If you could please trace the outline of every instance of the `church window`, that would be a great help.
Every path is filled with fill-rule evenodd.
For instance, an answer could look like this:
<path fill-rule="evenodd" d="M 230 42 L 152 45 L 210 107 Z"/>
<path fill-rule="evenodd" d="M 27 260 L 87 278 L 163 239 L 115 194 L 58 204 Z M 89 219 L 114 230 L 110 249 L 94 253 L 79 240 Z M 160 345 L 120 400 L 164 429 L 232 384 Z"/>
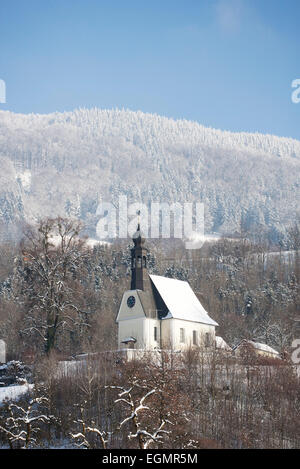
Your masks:
<path fill-rule="evenodd" d="M 209 333 L 205 333 L 205 346 L 208 347 L 211 345 L 211 334 Z"/>
<path fill-rule="evenodd" d="M 157 341 L 157 327 L 154 327 L 154 341 Z"/>
<path fill-rule="evenodd" d="M 180 329 L 180 341 L 181 343 L 185 343 L 185 329 L 181 328 Z"/>
<path fill-rule="evenodd" d="M 197 331 L 193 330 L 193 345 L 197 345 Z"/>
<path fill-rule="evenodd" d="M 142 267 L 142 259 L 139 255 L 137 258 L 137 267 L 140 268 Z"/>

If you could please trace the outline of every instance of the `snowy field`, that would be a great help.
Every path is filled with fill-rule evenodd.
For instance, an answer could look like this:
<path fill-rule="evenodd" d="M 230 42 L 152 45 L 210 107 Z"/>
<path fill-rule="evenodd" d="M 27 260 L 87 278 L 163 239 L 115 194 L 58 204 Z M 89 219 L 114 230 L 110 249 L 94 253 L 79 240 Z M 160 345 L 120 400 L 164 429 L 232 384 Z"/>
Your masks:
<path fill-rule="evenodd" d="M 0 406 L 6 399 L 11 400 L 15 400 L 22 396 L 24 394 L 29 391 L 33 388 L 33 384 L 24 384 L 22 385 L 13 385 L 4 387 L 0 387 Z"/>

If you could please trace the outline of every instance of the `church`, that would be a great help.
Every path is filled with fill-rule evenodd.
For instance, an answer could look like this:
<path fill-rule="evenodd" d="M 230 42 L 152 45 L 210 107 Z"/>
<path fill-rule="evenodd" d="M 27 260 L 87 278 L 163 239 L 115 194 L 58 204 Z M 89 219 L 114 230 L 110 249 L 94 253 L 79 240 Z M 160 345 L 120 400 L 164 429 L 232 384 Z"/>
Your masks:
<path fill-rule="evenodd" d="M 123 294 L 116 321 L 118 325 L 118 348 L 146 350 L 165 349 L 178 351 L 190 346 L 197 346 L 209 349 L 215 346 L 215 329 L 218 325 L 207 313 L 188 283 L 184 281 L 149 274 L 147 268 L 147 256 L 148 250 L 145 246 L 145 239 L 138 224 L 137 230 L 133 237 L 134 246 L 131 250 L 131 288 Z"/>

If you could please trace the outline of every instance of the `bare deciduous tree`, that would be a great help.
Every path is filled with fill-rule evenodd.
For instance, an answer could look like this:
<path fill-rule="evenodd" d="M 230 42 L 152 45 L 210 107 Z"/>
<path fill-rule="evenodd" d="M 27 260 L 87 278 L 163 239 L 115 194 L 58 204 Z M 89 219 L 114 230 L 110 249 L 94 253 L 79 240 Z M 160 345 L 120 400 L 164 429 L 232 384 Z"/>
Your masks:
<path fill-rule="evenodd" d="M 15 281 L 19 282 L 19 299 L 22 298 L 26 312 L 24 317 L 25 325 L 22 330 L 22 334 L 39 337 L 44 345 L 44 350 L 48 354 L 54 349 L 57 343 L 57 338 L 60 332 L 75 331 L 79 332 L 88 325 L 86 319 L 88 315 L 83 302 L 78 293 L 81 289 L 79 270 L 83 270 L 86 252 L 83 240 L 79 238 L 81 227 L 80 223 L 60 218 L 43 220 L 39 225 L 38 230 L 28 229 L 26 233 L 26 237 L 22 247 L 22 259 L 19 259 L 18 272 Z"/>

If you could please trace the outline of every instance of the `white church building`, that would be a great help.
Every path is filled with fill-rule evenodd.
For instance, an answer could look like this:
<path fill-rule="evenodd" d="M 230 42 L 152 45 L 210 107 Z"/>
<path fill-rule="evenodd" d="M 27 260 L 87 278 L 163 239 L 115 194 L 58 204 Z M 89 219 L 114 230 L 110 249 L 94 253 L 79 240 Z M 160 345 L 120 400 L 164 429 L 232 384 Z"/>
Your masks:
<path fill-rule="evenodd" d="M 116 321 L 118 325 L 118 349 L 126 348 L 148 350 L 162 349 L 181 350 L 189 346 L 198 346 L 208 348 L 215 347 L 215 329 L 218 325 L 208 314 L 187 282 L 155 275 L 149 275 L 147 268 L 147 250 L 144 246 L 145 240 L 138 225 L 137 231 L 133 237 L 134 245 L 131 251 L 131 288 L 123 294 Z"/>

